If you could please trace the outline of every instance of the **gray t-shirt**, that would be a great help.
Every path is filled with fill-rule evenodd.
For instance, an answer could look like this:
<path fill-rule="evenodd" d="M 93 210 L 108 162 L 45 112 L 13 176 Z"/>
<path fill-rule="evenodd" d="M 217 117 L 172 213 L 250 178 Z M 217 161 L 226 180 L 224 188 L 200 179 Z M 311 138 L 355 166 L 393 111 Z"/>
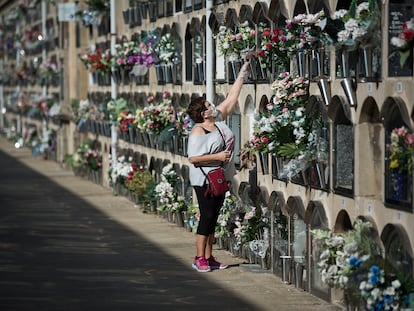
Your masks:
<path fill-rule="evenodd" d="M 190 135 L 188 142 L 188 157 L 198 156 L 208 154 L 218 153 L 226 149 L 232 152 L 231 160 L 223 165 L 222 162 L 213 163 L 209 166 L 202 166 L 203 169 L 206 174 L 210 171 L 222 165 L 225 170 L 226 179 L 231 180 L 235 173 L 235 169 L 233 160 L 234 142 L 234 134 L 224 121 L 216 121 L 215 124 L 220 130 L 223 136 L 223 138 L 218 130 L 207 133 L 204 135 Z M 206 182 L 206 178 L 200 168 L 191 164 L 189 174 L 191 186 L 203 186 Z"/>

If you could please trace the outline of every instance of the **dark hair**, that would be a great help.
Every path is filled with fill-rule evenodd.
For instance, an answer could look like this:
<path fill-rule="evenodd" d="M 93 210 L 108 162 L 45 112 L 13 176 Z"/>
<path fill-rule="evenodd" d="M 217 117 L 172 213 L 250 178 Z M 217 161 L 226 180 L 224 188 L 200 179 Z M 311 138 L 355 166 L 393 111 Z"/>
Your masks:
<path fill-rule="evenodd" d="M 206 106 L 205 105 L 206 99 L 203 97 L 198 97 L 194 99 L 193 99 L 189 105 L 187 109 L 187 113 L 192 120 L 196 123 L 202 123 L 204 120 L 201 114 L 202 112 L 206 110 Z"/>

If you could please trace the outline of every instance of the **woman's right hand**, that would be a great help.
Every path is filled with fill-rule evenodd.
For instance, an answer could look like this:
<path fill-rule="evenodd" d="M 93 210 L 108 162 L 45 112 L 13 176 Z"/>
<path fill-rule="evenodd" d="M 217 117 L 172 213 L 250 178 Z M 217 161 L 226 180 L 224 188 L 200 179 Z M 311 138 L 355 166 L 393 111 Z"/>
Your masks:
<path fill-rule="evenodd" d="M 217 152 L 218 159 L 219 161 L 224 162 L 228 162 L 230 160 L 231 156 L 231 152 L 226 150 L 218 153 Z"/>

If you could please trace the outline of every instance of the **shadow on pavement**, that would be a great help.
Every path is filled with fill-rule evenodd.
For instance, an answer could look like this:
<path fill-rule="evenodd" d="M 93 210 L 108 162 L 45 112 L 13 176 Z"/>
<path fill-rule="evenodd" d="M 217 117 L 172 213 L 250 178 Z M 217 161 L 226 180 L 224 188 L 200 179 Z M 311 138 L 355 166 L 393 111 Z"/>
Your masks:
<path fill-rule="evenodd" d="M 114 311 L 131 310 L 195 310 L 259 310 L 241 298 L 209 281 L 205 277 L 166 254 L 143 237 L 121 225 L 96 209 L 80 197 L 59 186 L 8 155 L 0 151 L 0 309 L 5 311 L 20 310 L 109 310 Z"/>

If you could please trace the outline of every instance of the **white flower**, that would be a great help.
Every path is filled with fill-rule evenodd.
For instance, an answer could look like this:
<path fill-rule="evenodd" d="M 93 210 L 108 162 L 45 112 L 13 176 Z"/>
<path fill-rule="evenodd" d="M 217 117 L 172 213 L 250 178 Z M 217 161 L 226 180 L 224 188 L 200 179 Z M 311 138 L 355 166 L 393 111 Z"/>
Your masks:
<path fill-rule="evenodd" d="M 398 279 L 393 281 L 391 282 L 393 283 L 391 283 L 394 288 L 396 289 L 401 287 L 401 284 L 399 280 Z"/>
<path fill-rule="evenodd" d="M 348 10 L 342 9 L 339 10 L 334 12 L 334 14 L 332 18 L 335 20 L 338 19 L 342 19 L 348 12 Z"/>
<path fill-rule="evenodd" d="M 397 47 L 398 48 L 403 48 L 407 46 L 407 41 L 404 40 L 398 37 L 392 37 L 391 40 L 391 44 Z"/>

